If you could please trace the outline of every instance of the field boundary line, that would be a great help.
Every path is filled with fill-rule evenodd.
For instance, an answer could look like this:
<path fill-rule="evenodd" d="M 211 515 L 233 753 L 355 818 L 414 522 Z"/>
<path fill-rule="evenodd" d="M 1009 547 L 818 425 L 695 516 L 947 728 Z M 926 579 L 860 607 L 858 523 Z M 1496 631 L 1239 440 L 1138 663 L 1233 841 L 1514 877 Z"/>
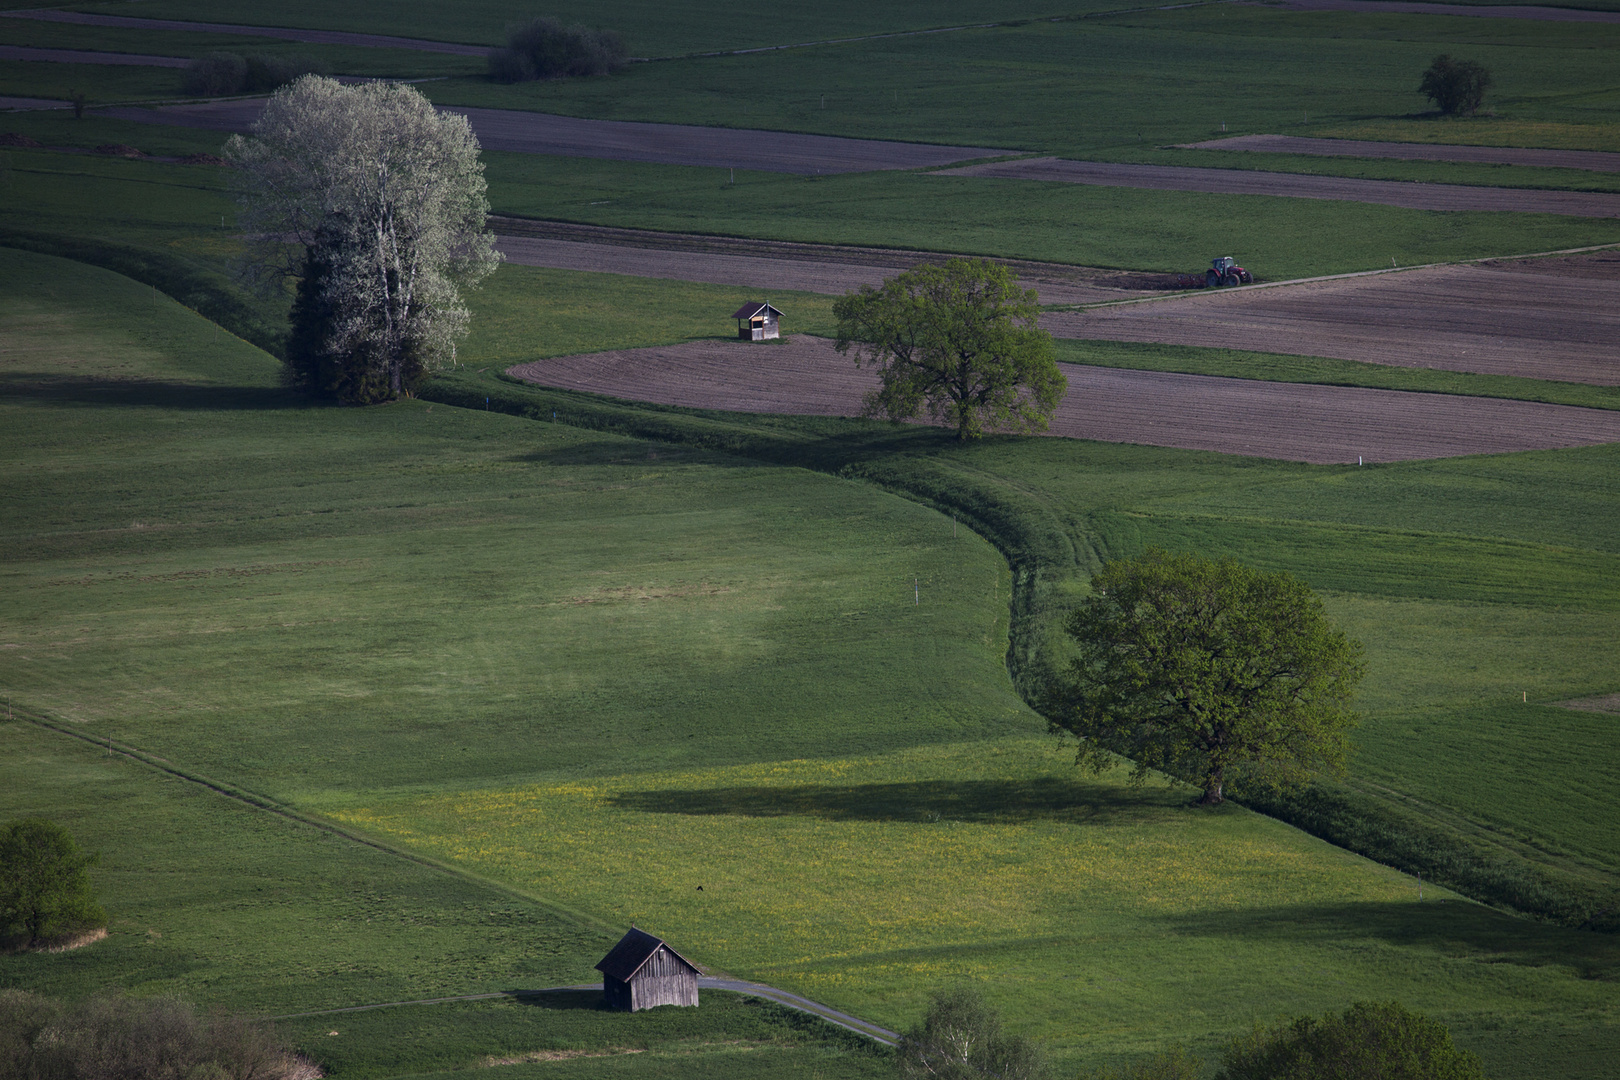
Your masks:
<path fill-rule="evenodd" d="M 1620 248 L 1620 242 L 1522 254 L 1495 255 L 1469 259 L 1402 266 L 1220 288 L 1213 290 L 1183 290 L 1166 295 L 1102 301 L 1096 303 L 1045 307 L 1046 311 L 1079 311 L 1182 299 L 1190 296 L 1225 295 L 1329 281 L 1394 274 L 1450 266 L 1464 266 L 1504 260 L 1550 258 Z"/>
<path fill-rule="evenodd" d="M 619 932 L 614 926 L 599 918 L 430 857 L 398 847 L 364 833 L 232 784 L 187 771 L 156 755 L 119 740 L 74 730 L 63 722 L 21 706 L 14 706 L 14 716 L 45 729 L 121 755 L 157 771 L 210 790 L 221 796 L 378 851 L 539 906 L 580 926 L 612 934 Z"/>

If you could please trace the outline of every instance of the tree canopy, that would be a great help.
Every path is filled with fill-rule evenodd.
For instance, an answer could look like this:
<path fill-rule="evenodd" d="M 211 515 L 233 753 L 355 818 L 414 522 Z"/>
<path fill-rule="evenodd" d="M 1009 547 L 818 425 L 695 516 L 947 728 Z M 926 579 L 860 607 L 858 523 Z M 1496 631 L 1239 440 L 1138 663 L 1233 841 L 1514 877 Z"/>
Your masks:
<path fill-rule="evenodd" d="M 1328 623 L 1320 601 L 1308 587 L 1286 573 L 1262 573 L 1235 562 L 1151 549 L 1136 559 L 1110 561 L 1091 581 L 1092 594 L 1070 614 L 1066 627 L 1078 650 L 1067 679 L 1052 689 L 1046 709 L 1054 724 L 1081 737 L 1080 762 L 1100 771 L 1114 764 L 1114 753 L 1134 758 L 1138 783 L 1154 768 L 1203 787 L 1202 803 L 1222 802 L 1226 782 L 1240 778 L 1271 786 L 1295 785 L 1319 770 L 1340 770 L 1349 750 L 1348 732 L 1356 723 L 1348 701 L 1365 668 L 1361 646 Z"/>
<path fill-rule="evenodd" d="M 491 273 L 500 260 L 486 226 L 488 202 L 477 142 L 464 116 L 439 112 L 413 87 L 388 82 L 349 87 L 319 76 L 307 76 L 273 94 L 249 138 L 234 136 L 226 146 L 244 225 L 253 243 L 252 270 L 276 283 L 288 275 L 301 281 L 286 356 L 292 380 L 304 389 L 358 404 L 397 397 L 429 370 L 454 358 L 456 342 L 465 334 L 469 315 L 459 293 Z"/>
<path fill-rule="evenodd" d="M 1026 1038 L 1004 1033 L 998 1016 L 974 989 L 962 987 L 934 994 L 924 1020 L 901 1038 L 895 1062 L 902 1080 L 980 1080 L 985 1077 L 1000 1080 L 1036 1080 L 1046 1074 L 1045 1058 L 1039 1047 Z"/>
<path fill-rule="evenodd" d="M 106 915 L 94 899 L 87 869 L 97 861 L 95 854 L 83 852 L 67 830 L 49 819 L 33 818 L 13 822 L 0 829 L 0 937 L 22 939 L 24 944 L 54 939 L 105 925 Z"/>
<path fill-rule="evenodd" d="M 1454 1045 L 1449 1030 L 1440 1022 L 1409 1010 L 1397 1002 L 1357 1002 L 1342 1014 L 1299 1018 L 1238 1037 L 1227 1048 L 1217 1080 L 1486 1080 L 1482 1065 L 1475 1055 Z"/>
<path fill-rule="evenodd" d="M 836 301 L 837 351 L 877 368 L 882 384 L 865 398 L 865 414 L 900 421 L 924 414 L 956 428 L 959 439 L 976 438 L 988 430 L 1044 431 L 1068 384 L 1055 362 L 1050 336 L 1037 325 L 1039 309 L 1035 291 L 1021 288 L 1011 270 L 985 259 L 952 259 L 941 265 L 923 264 L 887 280 L 879 287 L 867 286 Z"/>
<path fill-rule="evenodd" d="M 1434 59 L 1420 81 L 1419 92 L 1429 98 L 1444 115 L 1473 115 L 1482 106 L 1485 93 L 1493 83 L 1489 69 L 1472 60 L 1455 60 L 1447 54 L 1441 54 Z"/>

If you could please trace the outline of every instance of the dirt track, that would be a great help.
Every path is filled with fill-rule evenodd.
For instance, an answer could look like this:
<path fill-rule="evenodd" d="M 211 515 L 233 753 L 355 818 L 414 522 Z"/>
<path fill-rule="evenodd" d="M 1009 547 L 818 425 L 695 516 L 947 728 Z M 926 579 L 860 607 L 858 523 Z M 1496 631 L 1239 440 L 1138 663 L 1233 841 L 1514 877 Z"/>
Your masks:
<path fill-rule="evenodd" d="M 0 16 L 70 24 L 140 29 L 218 33 L 231 35 L 265 37 L 309 43 L 395 48 L 455 55 L 486 56 L 489 46 L 441 42 L 391 36 L 334 31 L 139 18 L 42 9 L 0 12 Z"/>
<path fill-rule="evenodd" d="M 443 110 L 467 116 L 483 148 L 489 150 L 721 168 L 732 168 L 800 174 L 833 173 L 934 167 L 1004 153 L 1000 150 L 679 125 L 585 119 L 516 110 L 450 107 Z M 245 133 L 263 110 L 263 99 L 169 106 L 153 109 L 125 107 L 96 110 L 99 115 L 134 121 Z"/>
<path fill-rule="evenodd" d="M 509 260 L 517 264 L 743 286 L 764 293 L 775 289 L 839 295 L 865 284 L 873 284 L 924 261 L 938 262 L 946 256 L 930 253 L 689 235 L 498 218 L 491 222 L 499 235 L 499 246 Z M 1092 303 L 1136 295 L 1155 284 L 1160 276 L 1123 274 L 1069 266 L 1013 260 L 1008 263 L 1047 304 Z"/>
<path fill-rule="evenodd" d="M 1276 287 L 1222 291 L 1045 316 L 1042 324 L 1059 337 L 1212 346 L 1266 352 L 1329 357 L 1406 367 L 1422 367 L 1620 386 L 1620 251 L 1588 255 L 1441 267 Z"/>
<path fill-rule="evenodd" d="M 59 49 L 6 45 L 0 45 L 0 60 L 33 62 L 66 63 L 118 66 L 138 66 L 180 68 L 186 67 L 191 61 L 185 58 L 100 51 Z"/>
<path fill-rule="evenodd" d="M 1337 156 L 1553 167 L 1605 172 L 1620 172 L 1620 153 L 1611 152 L 1367 141 L 1256 134 L 1182 144 L 1178 148 L 1296 154 L 1316 156 Z"/>
<path fill-rule="evenodd" d="M 1374 14 L 1388 13 L 1442 15 L 1465 17 L 1498 18 L 1540 21 L 1589 22 L 1620 23 L 1620 13 L 1566 8 L 1534 6 L 1490 6 L 1416 2 L 1404 0 L 1289 0 L 1283 6 L 1285 10 L 1306 11 L 1339 11 Z"/>
<path fill-rule="evenodd" d="M 1313 386 L 1063 365 L 1070 389 L 1053 420 L 1052 433 L 1076 438 L 1167 446 L 1317 463 L 1385 462 L 1620 441 L 1620 413 L 1504 400 Z M 512 375 L 544 385 L 674 405 L 744 411 L 854 416 L 876 377 L 837 354 L 826 340 L 801 335 L 776 345 L 721 340 L 557 358 L 515 366 Z"/>
<path fill-rule="evenodd" d="M 1229 194 L 1277 196 L 1363 202 L 1434 211 L 1513 211 L 1602 218 L 1620 217 L 1620 194 L 1482 187 L 1360 179 L 1231 169 L 1087 162 L 1045 157 L 973 165 L 937 174 L 1064 182 L 1089 185 Z"/>

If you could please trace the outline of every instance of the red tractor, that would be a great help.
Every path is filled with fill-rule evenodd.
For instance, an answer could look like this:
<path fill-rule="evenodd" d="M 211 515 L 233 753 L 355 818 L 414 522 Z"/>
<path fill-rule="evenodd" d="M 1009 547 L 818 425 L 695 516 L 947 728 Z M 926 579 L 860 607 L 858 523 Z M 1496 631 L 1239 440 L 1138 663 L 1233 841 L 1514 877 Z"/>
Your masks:
<path fill-rule="evenodd" d="M 1213 259 L 1210 267 L 1201 278 L 1196 275 L 1178 275 L 1177 288 L 1215 288 L 1223 286 L 1234 286 L 1253 283 L 1252 274 L 1244 268 L 1237 265 L 1233 257 L 1227 256 Z"/>

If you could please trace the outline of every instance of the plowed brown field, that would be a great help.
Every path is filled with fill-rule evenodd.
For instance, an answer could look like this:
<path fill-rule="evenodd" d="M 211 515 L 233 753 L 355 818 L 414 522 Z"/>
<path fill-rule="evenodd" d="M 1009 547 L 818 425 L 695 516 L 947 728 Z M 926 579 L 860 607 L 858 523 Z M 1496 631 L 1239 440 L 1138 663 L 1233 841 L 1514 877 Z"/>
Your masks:
<path fill-rule="evenodd" d="M 1167 446 L 1317 463 L 1385 462 L 1620 441 L 1620 413 L 1505 400 L 1288 384 L 1064 365 L 1070 391 L 1054 416 L 1052 434 L 1094 440 Z M 511 367 L 510 374 L 537 384 L 673 405 L 754 412 L 841 415 L 858 414 L 863 395 L 877 384 L 873 373 L 836 354 L 828 340 L 799 335 L 778 344 L 709 340 L 664 347 L 568 356 Z"/>
<path fill-rule="evenodd" d="M 1620 251 L 1564 258 L 1503 261 L 1258 288 L 1221 291 L 1044 316 L 1043 325 L 1057 337 L 1212 346 L 1263 352 L 1329 357 L 1405 367 L 1421 367 L 1620 386 Z"/>

